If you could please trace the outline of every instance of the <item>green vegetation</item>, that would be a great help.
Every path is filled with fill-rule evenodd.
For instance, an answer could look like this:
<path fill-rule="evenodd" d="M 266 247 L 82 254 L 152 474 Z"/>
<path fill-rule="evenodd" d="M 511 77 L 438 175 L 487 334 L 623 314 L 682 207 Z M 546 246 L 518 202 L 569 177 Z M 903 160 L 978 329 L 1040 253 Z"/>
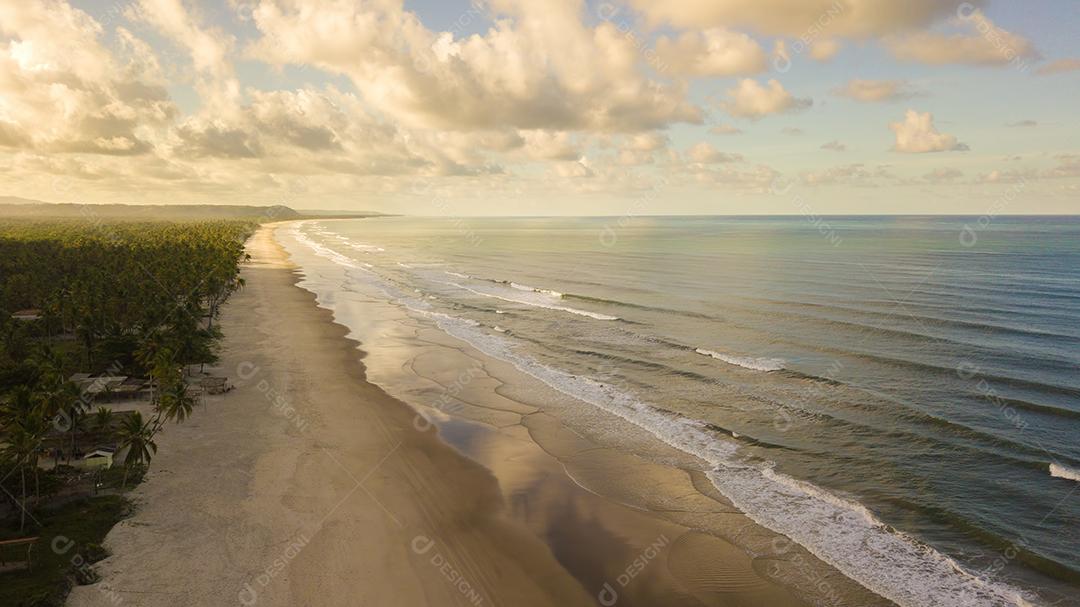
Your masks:
<path fill-rule="evenodd" d="M 52 511 L 44 512 L 38 517 L 42 525 L 33 531 L 40 539 L 33 551 L 33 570 L 3 574 L 0 578 L 0 605 L 15 607 L 47 607 L 63 605 L 72 583 L 91 583 L 97 580 L 89 565 L 107 556 L 101 545 L 108 531 L 130 511 L 130 504 L 123 496 L 107 495 L 68 503 Z M 1 535 L 5 540 L 13 535 Z"/>
<path fill-rule="evenodd" d="M 197 401 L 186 379 L 192 365 L 214 363 L 220 332 L 213 322 L 227 296 L 244 285 L 238 271 L 245 258 L 243 243 L 256 224 L 247 221 L 157 222 L 112 222 L 0 219 L 0 518 L 7 537 L 43 536 L 35 551 L 35 571 L 0 573 L 0 605 L 35 604 L 36 600 L 53 600 L 52 587 L 71 573 L 78 581 L 83 574 L 72 568 L 71 553 L 57 559 L 45 536 L 63 534 L 82 546 L 97 546 L 122 509 L 119 496 L 104 496 L 50 510 L 72 496 L 102 489 L 120 491 L 141 477 L 158 449 L 154 438 L 170 422 L 181 422 L 190 416 Z M 137 411 L 114 413 L 103 407 L 93 409 L 100 394 L 71 380 L 75 373 L 146 378 L 149 416 Z M 82 446 L 92 447 L 89 441 L 117 446 L 117 468 L 94 474 L 68 467 Z"/>

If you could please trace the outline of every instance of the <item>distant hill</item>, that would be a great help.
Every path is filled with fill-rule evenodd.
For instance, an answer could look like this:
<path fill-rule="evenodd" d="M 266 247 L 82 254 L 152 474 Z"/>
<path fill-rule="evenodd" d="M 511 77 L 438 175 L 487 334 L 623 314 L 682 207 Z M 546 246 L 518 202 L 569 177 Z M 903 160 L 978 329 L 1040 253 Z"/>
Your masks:
<path fill-rule="evenodd" d="M 307 217 L 369 217 L 382 215 L 378 213 L 333 211 L 314 211 L 302 213 L 283 205 L 259 206 L 231 205 L 150 205 L 50 203 L 14 197 L 0 197 L 0 218 L 74 218 L 143 221 L 150 220 L 166 220 L 173 221 L 217 219 L 221 220 L 232 219 L 266 222 L 299 219 Z"/>

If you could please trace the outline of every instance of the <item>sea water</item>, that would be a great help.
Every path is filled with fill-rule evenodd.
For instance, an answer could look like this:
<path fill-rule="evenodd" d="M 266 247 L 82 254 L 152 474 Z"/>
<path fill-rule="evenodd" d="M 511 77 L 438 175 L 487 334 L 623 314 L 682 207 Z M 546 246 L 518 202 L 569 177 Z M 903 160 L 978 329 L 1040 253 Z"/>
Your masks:
<path fill-rule="evenodd" d="M 353 283 L 377 289 L 381 298 L 586 406 L 635 425 L 659 441 L 697 458 L 718 490 L 756 522 L 784 534 L 873 591 L 902 605 L 967 605 L 1080 604 L 1080 272 L 1080 222 L 1072 218 L 830 217 L 827 231 L 801 217 L 755 217 L 454 219 L 393 217 L 295 223 L 278 234 L 309 275 L 325 263 L 349 278 L 319 285 L 321 302 Z"/>

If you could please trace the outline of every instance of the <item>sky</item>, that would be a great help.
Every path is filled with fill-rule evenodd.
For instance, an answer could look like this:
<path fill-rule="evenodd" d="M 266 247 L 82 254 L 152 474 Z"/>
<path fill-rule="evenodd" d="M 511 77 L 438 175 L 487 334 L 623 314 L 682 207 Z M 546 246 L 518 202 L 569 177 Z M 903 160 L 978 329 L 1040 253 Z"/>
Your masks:
<path fill-rule="evenodd" d="M 1080 214 L 1080 3 L 1073 0 L 678 0 L 0 0 L 0 195 L 58 202 L 285 204 L 298 209 L 346 209 L 422 215 L 911 214 Z"/>

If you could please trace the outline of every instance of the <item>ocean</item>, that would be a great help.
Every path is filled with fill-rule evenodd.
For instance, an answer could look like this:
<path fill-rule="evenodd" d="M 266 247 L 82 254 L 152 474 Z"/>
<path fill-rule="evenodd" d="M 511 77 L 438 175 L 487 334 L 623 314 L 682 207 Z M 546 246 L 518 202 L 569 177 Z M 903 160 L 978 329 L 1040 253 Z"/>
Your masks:
<path fill-rule="evenodd" d="M 354 333 L 371 334 L 376 306 L 394 306 L 417 324 L 436 329 L 562 395 L 553 410 L 586 432 L 618 434 L 629 423 L 653 441 L 693 457 L 723 495 L 759 524 L 786 535 L 870 590 L 903 605 L 1080 605 L 1080 250 L 1080 219 L 1054 217 L 793 217 L 391 218 L 307 221 L 279 230 L 279 239 L 304 271 L 304 285 Z M 648 455 L 650 446 L 627 439 L 627 448 Z"/>

